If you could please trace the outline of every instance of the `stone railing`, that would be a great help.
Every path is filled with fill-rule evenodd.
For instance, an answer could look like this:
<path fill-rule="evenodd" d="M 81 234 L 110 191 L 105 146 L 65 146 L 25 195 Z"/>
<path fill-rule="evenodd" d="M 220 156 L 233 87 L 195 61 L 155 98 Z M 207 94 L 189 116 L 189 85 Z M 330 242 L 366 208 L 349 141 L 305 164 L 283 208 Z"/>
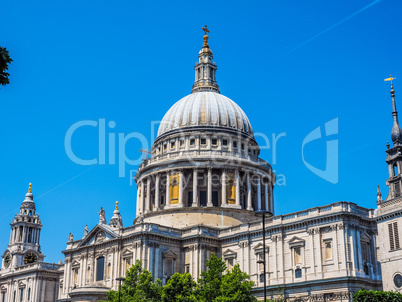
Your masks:
<path fill-rule="evenodd" d="M 270 169 L 271 167 L 269 163 L 261 159 L 257 156 L 251 155 L 247 155 L 237 152 L 224 151 L 216 150 L 190 150 L 186 151 L 178 151 L 159 155 L 152 157 L 148 159 L 144 159 L 142 163 L 139 168 L 139 170 L 151 164 L 170 160 L 185 159 L 191 160 L 196 159 L 203 158 L 208 157 L 206 158 L 212 159 L 216 158 L 217 160 L 232 159 L 239 159 L 248 160 L 252 162 L 260 165 L 265 168 Z"/>

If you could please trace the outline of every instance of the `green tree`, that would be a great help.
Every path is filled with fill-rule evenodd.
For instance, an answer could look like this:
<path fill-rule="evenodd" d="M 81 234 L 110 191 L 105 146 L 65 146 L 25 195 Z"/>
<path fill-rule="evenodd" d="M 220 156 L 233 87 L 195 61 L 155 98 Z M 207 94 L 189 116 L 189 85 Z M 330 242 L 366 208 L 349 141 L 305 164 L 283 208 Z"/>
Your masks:
<path fill-rule="evenodd" d="M 389 291 L 381 291 L 365 290 L 364 289 L 357 291 L 353 296 L 353 302 L 402 302 L 402 294 L 397 292 Z"/>
<path fill-rule="evenodd" d="M 121 287 L 121 302 L 157 302 L 161 301 L 161 297 L 162 285 L 160 280 L 158 279 L 154 282 L 153 282 L 151 273 L 147 270 L 142 268 L 141 260 L 137 260 L 135 264 L 131 268 L 127 270 L 126 277 Z M 118 302 L 118 291 L 111 290 L 107 294 L 108 301 Z"/>
<path fill-rule="evenodd" d="M 5 85 L 9 84 L 9 78 L 8 80 L 9 74 L 7 71 L 8 69 L 8 64 L 12 62 L 12 60 L 10 56 L 8 50 L 7 52 L 6 48 L 0 47 L 0 83 L 1 85 Z"/>
<path fill-rule="evenodd" d="M 208 260 L 206 265 L 208 269 L 201 273 L 201 277 L 198 281 L 198 286 L 197 293 L 199 301 L 207 302 L 211 302 L 221 295 L 222 275 L 226 269 L 226 265 L 222 258 L 217 258 L 216 254 L 212 254 L 210 259 Z"/>
<path fill-rule="evenodd" d="M 163 302 L 194 302 L 198 301 L 195 296 L 196 286 L 196 282 L 192 278 L 192 276 L 188 273 L 183 274 L 175 273 L 163 288 L 161 297 Z"/>
<path fill-rule="evenodd" d="M 249 277 L 246 273 L 241 271 L 239 266 L 240 265 L 236 264 L 233 269 L 222 276 L 222 280 L 220 290 L 220 296 L 213 301 L 220 302 L 224 302 L 228 301 L 237 302 L 253 302 L 258 300 L 251 294 L 252 285 L 253 286 L 255 282 L 249 281 Z"/>

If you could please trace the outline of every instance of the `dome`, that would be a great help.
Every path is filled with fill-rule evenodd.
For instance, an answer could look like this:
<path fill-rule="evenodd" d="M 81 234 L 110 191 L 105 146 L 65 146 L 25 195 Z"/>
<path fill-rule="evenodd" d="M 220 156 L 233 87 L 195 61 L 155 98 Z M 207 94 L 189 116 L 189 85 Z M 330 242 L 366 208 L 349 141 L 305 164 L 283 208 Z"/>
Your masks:
<path fill-rule="evenodd" d="M 183 98 L 174 104 L 164 116 L 158 130 L 158 137 L 170 131 L 194 127 L 214 127 L 225 128 L 243 132 L 252 136 L 253 134 L 252 128 L 248 118 L 242 109 L 232 100 L 214 91 L 202 91 L 195 92 Z"/>

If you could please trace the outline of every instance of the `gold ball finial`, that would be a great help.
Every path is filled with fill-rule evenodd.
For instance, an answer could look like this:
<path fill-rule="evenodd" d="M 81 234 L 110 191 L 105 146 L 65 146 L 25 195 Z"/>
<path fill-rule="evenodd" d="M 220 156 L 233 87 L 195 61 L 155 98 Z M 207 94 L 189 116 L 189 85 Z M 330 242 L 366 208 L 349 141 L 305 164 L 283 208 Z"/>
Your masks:
<path fill-rule="evenodd" d="M 32 193 L 32 183 L 29 183 L 29 186 L 28 193 Z"/>
<path fill-rule="evenodd" d="M 204 41 L 203 46 L 203 48 L 209 48 L 208 42 L 209 36 L 208 38 L 208 33 L 211 32 L 207 29 L 207 25 L 206 25 L 201 29 L 204 31 L 205 35 L 203 37 Z"/>
<path fill-rule="evenodd" d="M 117 201 L 116 202 L 115 210 L 119 210 L 118 204 L 120 203 Z"/>

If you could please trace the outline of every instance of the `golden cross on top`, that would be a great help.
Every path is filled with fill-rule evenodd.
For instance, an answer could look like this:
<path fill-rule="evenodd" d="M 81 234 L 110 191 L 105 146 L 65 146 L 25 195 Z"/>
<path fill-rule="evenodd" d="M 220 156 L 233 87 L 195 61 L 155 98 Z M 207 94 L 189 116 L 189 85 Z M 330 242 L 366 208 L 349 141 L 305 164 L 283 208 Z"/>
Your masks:
<path fill-rule="evenodd" d="M 390 77 L 383 80 L 386 81 L 390 81 L 392 86 L 392 81 L 396 79 L 394 76 L 393 78 L 390 74 Z"/>
<path fill-rule="evenodd" d="M 207 25 L 205 25 L 202 29 L 205 33 L 206 36 L 207 34 L 207 33 L 211 32 L 207 29 Z"/>

